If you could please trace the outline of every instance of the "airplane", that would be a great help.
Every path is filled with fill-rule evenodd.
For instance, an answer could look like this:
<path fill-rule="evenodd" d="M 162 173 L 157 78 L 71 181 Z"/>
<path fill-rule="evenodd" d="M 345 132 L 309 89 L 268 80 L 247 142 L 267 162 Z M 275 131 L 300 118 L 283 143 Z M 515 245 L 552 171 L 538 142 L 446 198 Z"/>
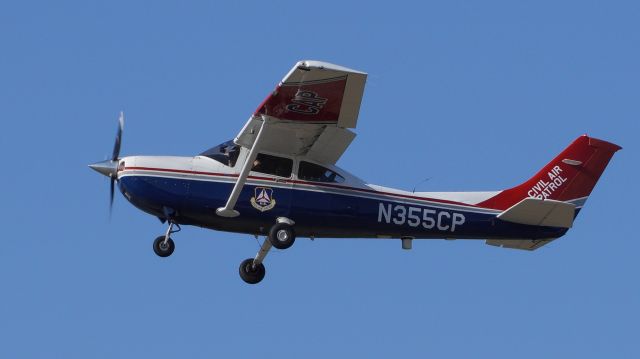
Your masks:
<path fill-rule="evenodd" d="M 264 261 L 271 248 L 286 249 L 292 246 L 297 238 L 373 238 L 400 239 L 402 248 L 411 249 L 413 239 L 481 239 L 494 246 L 534 251 L 567 233 L 608 163 L 620 146 L 585 135 L 580 136 L 532 177 L 521 184 L 507 190 L 480 192 L 412 192 L 370 184 L 335 165 L 355 137 L 354 133 L 367 77 L 366 73 L 320 61 L 299 61 L 258 107 L 235 138 L 191 157 L 149 156 L 120 156 L 124 118 L 121 111 L 113 153 L 110 159 L 88 166 L 111 179 L 110 205 L 113 206 L 115 184 L 130 203 L 167 225 L 167 230 L 153 241 L 153 250 L 159 257 L 169 257 L 176 246 L 171 236 L 186 225 L 266 237 L 256 255 L 241 262 L 239 272 L 241 279 L 250 285 L 262 281 L 266 273 Z"/>

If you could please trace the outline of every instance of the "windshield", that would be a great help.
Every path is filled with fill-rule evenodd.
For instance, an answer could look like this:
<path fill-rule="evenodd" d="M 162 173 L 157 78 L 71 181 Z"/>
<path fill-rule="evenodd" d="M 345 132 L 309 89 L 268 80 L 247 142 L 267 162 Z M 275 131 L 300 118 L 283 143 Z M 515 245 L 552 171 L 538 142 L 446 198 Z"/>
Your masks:
<path fill-rule="evenodd" d="M 234 167 L 236 163 L 240 151 L 240 147 L 232 141 L 228 141 L 209 149 L 201 153 L 200 155 L 210 158 L 230 167 Z"/>

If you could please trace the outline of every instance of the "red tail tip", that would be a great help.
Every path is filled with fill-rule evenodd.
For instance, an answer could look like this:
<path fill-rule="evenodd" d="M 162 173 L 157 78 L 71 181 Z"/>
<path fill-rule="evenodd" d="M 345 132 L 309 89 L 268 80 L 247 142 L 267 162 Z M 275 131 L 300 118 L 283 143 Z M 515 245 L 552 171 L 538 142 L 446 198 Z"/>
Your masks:
<path fill-rule="evenodd" d="M 622 147 L 616 144 L 606 141 L 586 136 L 589 140 L 589 145 L 593 147 L 602 148 L 609 151 L 615 152 L 622 149 Z"/>

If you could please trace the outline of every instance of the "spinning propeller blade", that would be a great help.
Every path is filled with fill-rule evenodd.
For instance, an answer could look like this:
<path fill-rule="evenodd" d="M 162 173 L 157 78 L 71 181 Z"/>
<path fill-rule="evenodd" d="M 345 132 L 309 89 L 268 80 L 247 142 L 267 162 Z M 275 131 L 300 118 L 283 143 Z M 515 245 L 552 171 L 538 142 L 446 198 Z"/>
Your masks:
<path fill-rule="evenodd" d="M 112 154 L 111 159 L 99 162 L 89 165 L 89 167 L 102 174 L 110 178 L 110 214 L 113 206 L 115 188 L 115 184 L 117 180 L 117 172 L 122 139 L 122 136 L 124 124 L 124 113 L 120 112 L 118 123 L 118 128 L 115 142 Z"/>
<path fill-rule="evenodd" d="M 118 161 L 121 146 L 121 142 L 124 123 L 124 114 L 121 110 L 118 121 L 118 128 L 115 142 L 111 160 L 114 161 Z"/>
<path fill-rule="evenodd" d="M 110 216 L 112 211 L 114 199 L 115 183 L 116 179 L 115 178 L 111 178 L 110 181 L 110 203 L 109 210 Z"/>

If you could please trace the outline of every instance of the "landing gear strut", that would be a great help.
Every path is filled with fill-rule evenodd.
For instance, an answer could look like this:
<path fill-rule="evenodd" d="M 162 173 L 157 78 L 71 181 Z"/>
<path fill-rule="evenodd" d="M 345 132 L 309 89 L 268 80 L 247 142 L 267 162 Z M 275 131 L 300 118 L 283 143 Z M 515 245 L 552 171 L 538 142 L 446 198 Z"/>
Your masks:
<path fill-rule="evenodd" d="M 260 282 L 264 277 L 266 273 L 265 267 L 263 263 L 264 259 L 268 253 L 272 246 L 271 242 L 267 239 L 265 239 L 260 249 L 255 258 L 250 258 L 246 259 L 240 264 L 239 273 L 242 280 L 249 284 L 256 284 Z"/>
<path fill-rule="evenodd" d="M 293 226 L 293 221 L 286 219 L 280 220 L 270 228 L 269 234 L 262 244 L 260 249 L 254 258 L 249 258 L 245 260 L 240 264 L 239 273 L 242 280 L 249 284 L 257 284 L 264 278 L 266 271 L 263 261 L 272 247 L 279 249 L 285 249 L 291 247 L 295 240 L 295 232 Z"/>
<path fill-rule="evenodd" d="M 156 238 L 153 243 L 153 249 L 156 254 L 161 257 L 168 257 L 173 253 L 175 249 L 175 245 L 173 241 L 170 237 L 171 234 L 178 232 L 182 229 L 180 227 L 177 223 L 169 222 L 168 228 L 165 234 Z M 172 229 L 175 225 L 178 229 Z"/>

